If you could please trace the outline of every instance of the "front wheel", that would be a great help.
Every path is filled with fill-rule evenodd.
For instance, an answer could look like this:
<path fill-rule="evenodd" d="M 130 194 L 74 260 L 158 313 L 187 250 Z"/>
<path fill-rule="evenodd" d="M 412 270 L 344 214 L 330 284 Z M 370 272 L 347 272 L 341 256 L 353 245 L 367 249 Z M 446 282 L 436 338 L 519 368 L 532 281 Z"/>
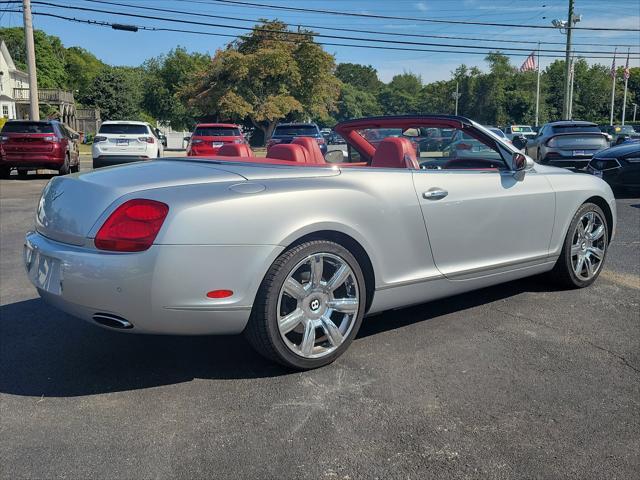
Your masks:
<path fill-rule="evenodd" d="M 271 266 L 260 287 L 245 334 L 246 338 L 260 354 L 283 365 L 297 369 L 312 369 L 331 363 L 346 350 L 360 328 L 366 304 L 366 289 L 361 268 L 355 257 L 341 245 L 324 240 L 304 242 L 284 252 Z"/>
<path fill-rule="evenodd" d="M 593 203 L 585 203 L 578 210 L 573 218 L 566 236 L 562 251 L 552 272 L 552 276 L 561 284 L 570 288 L 583 288 L 592 284 L 599 275 L 602 269 L 608 248 L 609 234 L 605 216 L 601 208 Z"/>

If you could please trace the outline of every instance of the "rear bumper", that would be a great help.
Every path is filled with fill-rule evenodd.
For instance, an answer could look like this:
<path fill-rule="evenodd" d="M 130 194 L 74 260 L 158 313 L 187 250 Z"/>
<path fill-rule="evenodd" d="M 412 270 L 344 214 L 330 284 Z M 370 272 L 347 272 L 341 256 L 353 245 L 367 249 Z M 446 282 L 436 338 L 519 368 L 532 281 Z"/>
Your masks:
<path fill-rule="evenodd" d="M 97 168 L 141 161 L 145 161 L 151 159 L 145 155 L 103 155 L 105 156 L 93 157 L 93 169 Z"/>
<path fill-rule="evenodd" d="M 95 313 L 110 314 L 125 319 L 134 326 L 128 332 L 163 334 L 237 334 L 245 328 L 259 284 L 269 266 L 281 251 L 282 247 L 264 246 L 153 245 L 148 251 L 134 253 L 113 253 L 53 241 L 36 232 L 31 232 L 26 235 L 24 263 L 30 280 L 45 301 L 70 314 L 93 323 Z M 205 292 L 216 289 L 229 289 L 234 292 L 232 296 L 224 299 L 208 299 Z"/>
<path fill-rule="evenodd" d="M 45 154 L 46 153 L 40 154 L 36 153 L 30 154 L 25 154 L 3 153 L 0 157 L 0 166 L 12 168 L 40 168 L 57 169 L 61 167 L 64 162 L 64 156 Z"/>

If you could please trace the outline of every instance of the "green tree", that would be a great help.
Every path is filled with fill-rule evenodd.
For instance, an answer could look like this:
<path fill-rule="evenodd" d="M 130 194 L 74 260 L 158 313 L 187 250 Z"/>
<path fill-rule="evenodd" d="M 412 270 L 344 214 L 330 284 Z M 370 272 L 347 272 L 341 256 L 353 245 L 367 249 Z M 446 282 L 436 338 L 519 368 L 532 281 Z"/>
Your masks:
<path fill-rule="evenodd" d="M 136 120 L 149 119 L 140 108 L 143 94 L 143 72 L 142 68 L 122 67 L 106 67 L 96 76 L 87 88 L 86 92 L 80 100 L 83 104 L 98 107 L 101 111 L 102 120 Z"/>
<path fill-rule="evenodd" d="M 341 63 L 337 65 L 335 74 L 340 81 L 355 87 L 363 91 L 375 93 L 382 87 L 383 83 L 379 80 L 376 69 L 370 65 L 363 65 L 351 63 Z"/>
<path fill-rule="evenodd" d="M 74 92 L 78 92 L 78 96 L 83 96 L 89 86 L 95 78 L 106 66 L 102 61 L 86 50 L 80 47 L 71 47 L 66 49 L 65 60 L 65 67 L 68 77 L 65 87 Z"/>
<path fill-rule="evenodd" d="M 262 131 L 266 137 L 270 136 L 277 122 L 286 118 L 305 118 L 324 115 L 336 109 L 336 104 L 340 91 L 340 83 L 333 74 L 335 66 L 333 57 L 316 44 L 308 31 L 304 35 L 287 31 L 287 25 L 279 21 L 266 21 L 255 27 L 251 34 L 241 37 L 223 50 L 218 50 L 208 67 L 193 87 L 187 86 L 182 92 L 183 98 L 192 98 L 192 103 L 203 111 L 221 120 L 241 120 L 245 118 Z"/>
<path fill-rule="evenodd" d="M 160 121 L 170 123 L 173 128 L 179 129 L 192 127 L 194 123 L 194 117 L 199 116 L 201 112 L 194 110 L 180 94 L 185 87 L 196 80 L 198 74 L 202 72 L 210 62 L 209 56 L 201 53 L 188 53 L 184 47 L 178 47 L 167 54 L 147 60 L 144 65 L 145 75 L 143 102 L 143 108 Z"/>
<path fill-rule="evenodd" d="M 374 94 L 349 84 L 343 84 L 338 102 L 338 108 L 337 119 L 341 121 L 349 119 L 380 115 L 382 114 L 382 110 Z"/>

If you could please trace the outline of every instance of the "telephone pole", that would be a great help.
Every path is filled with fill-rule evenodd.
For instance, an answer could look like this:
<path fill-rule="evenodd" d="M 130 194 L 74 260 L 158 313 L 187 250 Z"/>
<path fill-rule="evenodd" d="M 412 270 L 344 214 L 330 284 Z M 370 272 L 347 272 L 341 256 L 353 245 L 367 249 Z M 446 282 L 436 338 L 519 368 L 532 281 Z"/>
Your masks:
<path fill-rule="evenodd" d="M 565 66 L 565 85 L 564 83 L 565 91 L 564 96 L 563 119 L 569 119 L 570 109 L 570 87 L 571 89 L 570 81 L 571 65 L 570 67 L 571 45 L 572 29 L 574 25 L 574 0 L 569 0 L 569 4 L 568 19 L 566 27 L 566 43 Z"/>
<path fill-rule="evenodd" d="M 30 0 L 23 0 L 23 13 L 24 31 L 29 81 L 30 103 L 30 120 L 35 121 L 40 120 L 39 111 L 37 78 L 34 39 Z"/>

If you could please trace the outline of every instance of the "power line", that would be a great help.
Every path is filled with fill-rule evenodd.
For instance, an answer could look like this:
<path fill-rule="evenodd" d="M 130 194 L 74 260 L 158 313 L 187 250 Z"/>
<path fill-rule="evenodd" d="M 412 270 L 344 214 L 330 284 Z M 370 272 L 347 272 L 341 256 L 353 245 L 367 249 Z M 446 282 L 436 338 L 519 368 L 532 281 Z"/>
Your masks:
<path fill-rule="evenodd" d="M 327 42 L 314 42 L 319 45 L 324 46 L 330 46 L 379 50 L 406 51 L 440 53 L 451 53 L 463 55 L 485 55 L 491 52 L 461 51 L 397 47 L 370 45 L 347 44 L 343 43 Z M 152 31 L 161 31 L 202 35 L 231 38 L 237 38 L 237 35 L 225 34 L 193 30 L 178 29 L 162 27 L 155 27 L 140 25 L 135 25 L 139 30 Z M 113 27 L 114 23 L 103 21 L 87 19 L 81 19 L 73 17 L 67 17 L 47 12 L 41 12 L 33 11 L 32 14 L 39 16 L 46 16 L 73 22 L 89 24 L 107 27 Z M 498 51 L 493 51 L 502 54 L 508 57 L 526 57 L 526 54 L 506 53 Z M 300 44 L 300 40 L 278 38 L 272 40 Z M 561 58 L 561 56 L 551 55 L 539 55 L 543 58 Z M 605 58 L 609 59 L 611 57 L 595 57 L 591 56 L 586 58 Z M 21 13 L 21 10 L 11 10 L 11 12 Z M 293 32 L 286 32 L 293 36 L 297 35 Z M 276 30 L 269 33 L 278 33 Z M 640 57 L 630 57 L 635 59 Z"/>
<path fill-rule="evenodd" d="M 366 30 L 349 28 L 331 27 L 293 22 L 297 26 L 305 28 L 328 30 L 381 35 L 396 37 L 432 38 L 458 40 L 477 41 L 496 43 L 505 41 L 504 40 L 473 37 L 465 37 L 446 35 L 412 34 L 391 32 L 382 32 L 371 30 Z M 210 18 L 214 18 L 253 23 L 259 23 L 261 19 L 237 17 L 222 15 L 216 15 L 208 13 L 170 9 L 157 7 L 152 7 L 154 11 L 169 13 L 175 13 L 185 15 Z M 127 4 L 103 0 L 81 0 L 85 2 L 141 9 L 150 9 L 146 6 L 133 4 Z M 528 44 L 566 45 L 564 42 L 553 42 L 543 41 L 521 40 L 509 40 L 509 43 Z M 603 47 L 608 46 L 600 43 L 574 43 L 574 45 Z M 616 44 L 617 47 L 633 47 L 638 45 L 620 45 Z"/>
<path fill-rule="evenodd" d="M 156 16 L 105 10 L 86 7 L 62 5 L 44 1 L 34 0 L 33 4 L 49 7 L 76 10 L 147 19 L 176 23 L 248 31 L 260 31 L 271 34 L 276 33 L 305 36 L 311 38 L 316 37 L 340 40 L 381 43 L 395 45 L 409 45 L 452 48 L 463 48 L 483 51 L 477 53 L 484 54 L 497 49 L 492 47 L 472 45 L 464 46 L 439 43 L 400 41 L 320 34 L 313 34 L 305 32 L 299 33 L 281 30 L 271 30 L 266 28 L 246 27 L 233 25 L 209 23 L 182 19 L 166 18 Z M 607 58 L 614 52 L 575 51 L 580 54 L 588 54 L 588 58 Z M 504 47 L 500 50 L 508 51 L 524 51 L 529 52 L 530 48 Z M 560 50 L 540 49 L 544 53 L 562 52 Z M 439 51 L 431 49 L 407 49 L 411 51 Z M 441 53 L 457 53 L 462 51 L 454 50 L 446 50 Z M 550 55 L 540 55 L 549 58 L 559 58 L 562 56 Z M 401 50 L 400 46 L 394 48 L 388 47 L 392 50 Z M 10 0 L 10 3 L 18 3 L 18 0 Z M 608 56 L 601 56 L 607 54 Z"/>
<path fill-rule="evenodd" d="M 389 20 L 396 20 L 420 22 L 467 25 L 519 28 L 554 29 L 556 27 L 543 25 L 529 25 L 489 22 L 460 21 L 452 20 L 432 19 L 417 17 L 406 17 L 350 12 L 341 12 L 333 10 L 328 10 L 283 6 L 235 0 L 209 0 L 212 2 L 226 4 L 267 8 L 271 9 L 323 14 L 332 15 L 369 18 L 373 18 Z M 597 27 L 571 27 L 575 30 L 606 31 L 619 31 L 640 32 L 640 28 L 619 28 Z"/>

